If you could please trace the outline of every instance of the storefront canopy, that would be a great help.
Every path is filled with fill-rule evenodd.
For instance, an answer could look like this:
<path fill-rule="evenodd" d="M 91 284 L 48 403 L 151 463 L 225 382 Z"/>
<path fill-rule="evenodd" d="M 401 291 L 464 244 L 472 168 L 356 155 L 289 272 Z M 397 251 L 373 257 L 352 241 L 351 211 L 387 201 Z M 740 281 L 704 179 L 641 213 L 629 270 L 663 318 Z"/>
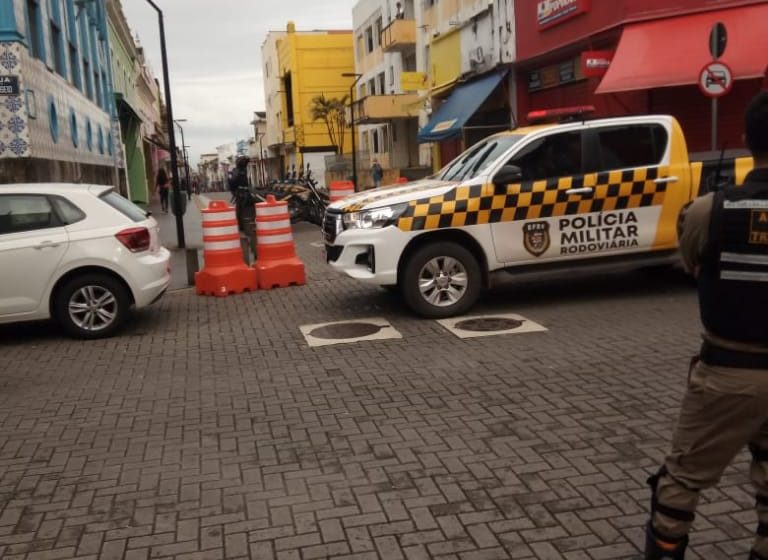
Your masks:
<path fill-rule="evenodd" d="M 623 31 L 617 50 L 606 74 L 597 89 L 597 94 L 683 85 L 696 84 L 703 66 L 713 59 L 709 51 L 709 37 L 712 26 L 719 21 L 726 25 L 728 38 L 726 50 L 721 59 L 732 69 L 735 79 L 757 78 L 763 76 L 768 61 L 768 3 L 723 10 L 716 10 L 697 14 L 628 25 Z"/>
<path fill-rule="evenodd" d="M 497 73 L 495 72 L 476 80 L 465 84 L 459 85 L 431 118 L 429 122 L 421 130 L 418 135 L 418 142 L 422 143 L 439 141 L 447 139 L 460 134 L 463 126 L 481 106 L 499 84 L 505 76 L 506 72 Z"/>

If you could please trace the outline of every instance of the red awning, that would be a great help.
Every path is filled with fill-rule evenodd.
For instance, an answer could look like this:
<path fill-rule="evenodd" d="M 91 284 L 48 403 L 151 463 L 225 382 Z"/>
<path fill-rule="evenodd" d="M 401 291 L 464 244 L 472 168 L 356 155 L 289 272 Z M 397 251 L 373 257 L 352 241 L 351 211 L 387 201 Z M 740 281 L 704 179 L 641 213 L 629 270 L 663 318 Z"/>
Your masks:
<path fill-rule="evenodd" d="M 721 60 L 730 66 L 736 80 L 762 77 L 768 64 L 768 3 L 632 24 L 624 28 L 618 47 L 610 66 L 596 92 L 605 93 L 695 84 L 704 65 L 712 59 L 709 49 L 709 36 L 713 24 L 720 22 L 725 24 L 728 37 L 726 50 Z"/>

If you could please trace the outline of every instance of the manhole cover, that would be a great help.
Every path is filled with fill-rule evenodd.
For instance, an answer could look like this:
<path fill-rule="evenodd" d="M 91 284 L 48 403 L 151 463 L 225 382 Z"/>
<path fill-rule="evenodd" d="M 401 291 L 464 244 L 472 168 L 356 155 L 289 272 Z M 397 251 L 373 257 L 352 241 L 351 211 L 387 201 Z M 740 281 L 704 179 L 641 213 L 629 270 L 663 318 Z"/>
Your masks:
<path fill-rule="evenodd" d="M 460 321 L 455 324 L 454 328 L 467 331 L 480 332 L 500 331 L 518 329 L 523 323 L 523 321 L 514 319 L 497 317 L 495 318 L 479 318 Z"/>
<path fill-rule="evenodd" d="M 340 323 L 319 327 L 309 332 L 310 336 L 323 339 L 345 339 L 366 337 L 378 333 L 384 326 L 377 325 L 369 323 L 354 323 Z"/>

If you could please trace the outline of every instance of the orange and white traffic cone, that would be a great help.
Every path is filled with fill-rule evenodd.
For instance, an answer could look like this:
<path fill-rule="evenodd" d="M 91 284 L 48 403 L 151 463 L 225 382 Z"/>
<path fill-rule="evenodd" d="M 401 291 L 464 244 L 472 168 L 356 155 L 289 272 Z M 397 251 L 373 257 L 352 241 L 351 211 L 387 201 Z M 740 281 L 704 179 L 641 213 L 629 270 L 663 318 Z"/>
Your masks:
<path fill-rule="evenodd" d="M 305 272 L 304 265 L 296 255 L 292 234 L 287 202 L 283 201 L 277 201 L 274 196 L 268 194 L 266 202 L 256 204 L 256 218 L 257 260 L 254 266 L 258 272 L 260 289 L 265 289 L 305 284 Z"/>
<path fill-rule="evenodd" d="M 224 201 L 211 201 L 207 209 L 202 210 L 204 253 L 204 269 L 195 274 L 195 285 L 197 294 L 223 297 L 233 293 L 237 294 L 258 289 L 258 275 L 256 270 L 247 266 L 243 258 L 235 210 Z"/>
<path fill-rule="evenodd" d="M 341 200 L 355 193 L 355 184 L 351 181 L 332 181 L 329 187 L 329 198 L 331 203 Z"/>

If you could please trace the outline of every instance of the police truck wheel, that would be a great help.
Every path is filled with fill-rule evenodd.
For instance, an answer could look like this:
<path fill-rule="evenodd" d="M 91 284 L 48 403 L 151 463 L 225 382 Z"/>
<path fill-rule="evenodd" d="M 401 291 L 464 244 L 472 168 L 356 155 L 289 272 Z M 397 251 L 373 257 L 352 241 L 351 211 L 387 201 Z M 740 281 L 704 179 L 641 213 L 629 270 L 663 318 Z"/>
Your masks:
<path fill-rule="evenodd" d="M 468 310 L 478 299 L 482 287 L 480 266 L 472 253 L 462 246 L 451 242 L 440 242 L 424 246 L 417 250 L 409 259 L 403 269 L 401 288 L 405 302 L 416 313 L 428 318 L 443 318 L 461 314 Z"/>

